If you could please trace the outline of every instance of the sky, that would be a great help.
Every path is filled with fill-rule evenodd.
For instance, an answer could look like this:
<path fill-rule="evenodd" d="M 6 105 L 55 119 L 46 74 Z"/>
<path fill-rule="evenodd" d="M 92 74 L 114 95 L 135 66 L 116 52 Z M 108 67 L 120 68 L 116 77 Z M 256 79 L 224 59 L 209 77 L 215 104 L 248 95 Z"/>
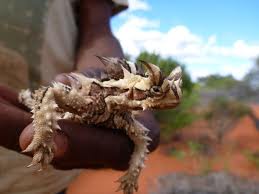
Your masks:
<path fill-rule="evenodd" d="M 259 56 L 259 0 L 174 0 L 129 0 L 129 9 L 114 17 L 112 21 L 112 28 L 115 35 L 120 41 L 125 53 L 130 54 L 133 59 L 142 51 L 154 52 L 164 57 L 171 57 L 185 65 L 193 80 L 211 74 L 232 75 L 239 80 L 248 72 L 254 63 L 257 56 Z"/>

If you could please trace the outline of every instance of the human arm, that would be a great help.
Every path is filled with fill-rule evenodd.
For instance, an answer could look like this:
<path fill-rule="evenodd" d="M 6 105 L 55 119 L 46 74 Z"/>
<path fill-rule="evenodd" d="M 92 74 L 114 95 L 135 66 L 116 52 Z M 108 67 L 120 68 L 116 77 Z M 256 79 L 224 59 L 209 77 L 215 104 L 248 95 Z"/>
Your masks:
<path fill-rule="evenodd" d="M 108 0 L 89 0 L 85 1 L 81 1 L 80 9 L 79 14 L 79 31 L 78 48 L 76 54 L 76 70 L 83 71 L 92 67 L 103 67 L 99 60 L 95 57 L 95 55 L 115 57 L 124 57 L 123 52 L 120 44 L 118 40 L 114 36 L 112 32 L 110 24 L 110 20 L 112 15 L 112 7 Z"/>

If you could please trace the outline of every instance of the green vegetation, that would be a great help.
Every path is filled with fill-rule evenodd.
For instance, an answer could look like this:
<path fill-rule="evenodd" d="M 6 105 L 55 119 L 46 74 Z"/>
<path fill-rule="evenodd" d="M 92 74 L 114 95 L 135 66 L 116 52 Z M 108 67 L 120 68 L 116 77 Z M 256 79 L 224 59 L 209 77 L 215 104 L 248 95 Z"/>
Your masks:
<path fill-rule="evenodd" d="M 250 151 L 246 151 L 245 150 L 244 155 L 248 160 L 249 161 L 256 166 L 257 169 L 259 169 L 259 153 L 257 152 L 258 153 L 254 153 Z"/>
<path fill-rule="evenodd" d="M 194 141 L 190 141 L 188 142 L 187 143 L 187 144 L 190 150 L 190 153 L 192 156 L 200 154 L 203 152 L 204 148 L 205 145 L 202 144 L 198 142 Z"/>
<path fill-rule="evenodd" d="M 218 97 L 214 99 L 209 103 L 208 110 L 207 110 L 204 115 L 205 117 L 208 121 L 211 127 L 214 131 L 217 136 L 219 143 L 220 143 L 223 137 L 228 130 L 231 129 L 238 119 L 248 114 L 250 114 L 251 110 L 249 106 L 244 103 L 238 101 L 233 99 L 231 99 L 224 97 Z"/>
<path fill-rule="evenodd" d="M 224 117 L 226 116 L 235 118 L 239 118 L 250 113 L 250 111 L 251 111 L 249 106 L 241 102 L 223 97 L 216 97 L 218 98 L 214 98 L 209 105 L 209 110 L 205 113 L 205 117 L 207 120 L 211 120 L 215 118 L 214 117 L 222 115 Z"/>
<path fill-rule="evenodd" d="M 255 92 L 257 91 L 258 93 L 259 87 L 259 56 L 258 56 L 253 67 L 251 69 L 246 75 L 244 78 L 244 82 L 247 88 L 248 87 L 251 91 Z"/>
<path fill-rule="evenodd" d="M 178 159 L 179 160 L 181 160 L 185 158 L 186 156 L 186 152 L 185 152 L 182 150 L 173 149 L 169 151 L 171 152 L 169 154 L 174 157 Z"/>
<path fill-rule="evenodd" d="M 194 85 L 192 81 L 191 80 L 189 73 L 186 70 L 185 66 L 176 61 L 169 57 L 170 58 L 164 58 L 157 54 L 151 53 L 151 54 L 147 52 L 143 52 L 138 55 L 137 60 L 144 60 L 154 64 L 158 65 L 162 71 L 165 75 L 169 75 L 172 70 L 173 69 L 178 66 L 182 66 L 181 67 L 183 71 L 183 78 L 182 76 L 183 82 L 183 88 L 184 92 L 191 93 L 192 90 Z"/>
<path fill-rule="evenodd" d="M 213 163 L 211 159 L 207 158 L 203 160 L 201 166 L 200 173 L 203 175 L 208 175 L 213 169 Z"/>
<path fill-rule="evenodd" d="M 166 110 L 160 110 L 155 112 L 155 117 L 159 120 L 161 129 L 161 136 L 163 140 L 167 141 L 172 135 L 175 131 L 184 127 L 190 124 L 199 117 L 197 115 L 191 111 L 198 99 L 197 95 L 194 93 L 190 95 L 184 95 L 182 101 L 180 105 L 174 109 Z"/>
<path fill-rule="evenodd" d="M 210 75 L 203 77 L 199 78 L 198 81 L 203 87 L 211 89 L 227 89 L 231 88 L 236 85 L 239 81 L 238 81 L 231 75 L 224 76 L 216 74 L 212 74 L 214 75 Z"/>
<path fill-rule="evenodd" d="M 144 60 L 150 62 L 159 66 L 164 74 L 167 75 L 177 66 L 181 66 L 183 70 L 183 93 L 184 93 L 181 104 L 177 108 L 169 110 L 165 110 L 157 111 L 155 114 L 161 125 L 161 134 L 162 140 L 167 141 L 177 129 L 183 128 L 191 123 L 195 120 L 197 116 L 190 111 L 196 103 L 198 98 L 197 93 L 197 89 L 194 84 L 191 80 L 190 76 L 183 65 L 176 61 L 171 58 L 163 58 L 157 54 L 151 54 L 146 52 L 142 52 L 137 58 L 137 60 Z"/>

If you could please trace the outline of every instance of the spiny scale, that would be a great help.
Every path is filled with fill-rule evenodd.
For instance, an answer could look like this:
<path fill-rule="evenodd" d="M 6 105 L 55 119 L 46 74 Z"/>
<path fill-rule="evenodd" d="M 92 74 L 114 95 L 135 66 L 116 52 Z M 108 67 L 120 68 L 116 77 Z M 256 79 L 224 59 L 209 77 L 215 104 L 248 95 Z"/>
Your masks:
<path fill-rule="evenodd" d="M 105 71 L 100 73 L 100 79 L 96 78 L 91 78 L 78 73 L 71 73 L 67 75 L 70 85 L 68 86 L 58 82 L 54 82 L 51 86 L 45 87 L 41 87 L 33 93 L 28 90 L 23 90 L 19 95 L 19 101 L 31 109 L 33 121 L 34 134 L 32 142 L 28 146 L 23 152 L 33 152 L 33 159 L 29 167 L 39 164 L 41 171 L 51 162 L 54 156 L 54 144 L 53 139 L 58 130 L 61 130 L 57 120 L 64 118 L 79 122 L 112 128 L 116 130 L 125 130 L 130 139 L 134 142 L 135 146 L 134 152 L 129 163 L 129 170 L 118 181 L 120 184 L 118 190 L 123 190 L 123 194 L 131 194 L 138 189 L 138 178 L 141 171 L 145 166 L 144 162 L 147 158 L 148 149 L 147 148 L 152 139 L 148 136 L 149 129 L 143 126 L 134 116 L 136 111 L 148 109 L 173 108 L 179 104 L 182 95 L 181 88 L 182 83 L 181 76 L 181 68 L 177 68 L 167 77 L 162 76 L 160 69 L 153 64 L 142 61 L 140 62 L 146 67 L 147 73 L 145 77 L 136 64 L 123 59 L 104 57 L 97 56 L 105 66 Z"/>

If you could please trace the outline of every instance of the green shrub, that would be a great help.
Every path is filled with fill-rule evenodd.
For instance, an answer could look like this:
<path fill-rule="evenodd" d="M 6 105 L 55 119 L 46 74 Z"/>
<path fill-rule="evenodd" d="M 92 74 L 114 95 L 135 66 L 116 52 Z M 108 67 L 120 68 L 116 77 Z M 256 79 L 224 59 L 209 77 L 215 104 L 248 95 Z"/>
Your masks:
<path fill-rule="evenodd" d="M 192 90 L 194 85 L 192 81 L 191 80 L 189 73 L 187 72 L 185 67 L 184 65 L 169 57 L 170 58 L 163 58 L 159 55 L 154 53 L 143 52 L 138 55 L 137 60 L 144 60 L 148 62 L 152 63 L 159 66 L 161 70 L 166 76 L 170 74 L 170 72 L 176 67 L 180 65 L 183 71 L 183 75 L 182 77 L 183 83 L 183 88 L 184 92 L 189 93 L 191 93 Z"/>
<path fill-rule="evenodd" d="M 205 145 L 202 144 L 198 142 L 194 141 L 190 141 L 187 143 L 190 150 L 190 154 L 193 156 L 194 155 L 201 154 L 203 152 L 204 148 Z"/>
<path fill-rule="evenodd" d="M 171 149 L 169 154 L 174 157 L 178 159 L 179 160 L 181 160 L 185 158 L 186 157 L 186 153 L 182 150 L 172 149 L 172 151 Z"/>
<path fill-rule="evenodd" d="M 204 115 L 205 117 L 208 121 L 211 127 L 214 131 L 218 139 L 218 142 L 221 143 L 221 141 L 225 134 L 229 129 L 231 129 L 238 119 L 250 113 L 251 111 L 249 106 L 243 103 L 236 100 L 231 99 L 224 97 L 218 97 L 214 99 L 213 99 L 209 105 L 207 110 Z"/>
<path fill-rule="evenodd" d="M 237 118 L 239 118 L 250 113 L 251 111 L 250 107 L 244 103 L 240 102 L 236 100 L 229 99 L 225 97 L 216 97 L 218 98 L 214 98 L 209 105 L 209 109 L 208 110 L 205 114 L 205 118 L 209 120 L 212 120 L 214 117 L 222 115 L 222 117 Z"/>
<path fill-rule="evenodd" d="M 194 87 L 194 83 L 192 82 L 189 74 L 186 70 L 185 66 L 181 64 L 175 60 L 171 58 L 163 58 L 159 55 L 154 53 L 142 52 L 137 58 L 137 60 L 144 60 L 154 64 L 158 65 L 165 76 L 169 75 L 172 70 L 177 66 L 181 66 L 183 73 L 182 79 L 183 81 L 183 97 L 180 105 L 174 109 L 157 111 L 155 114 L 160 124 L 161 128 L 161 134 L 162 140 L 168 140 L 176 130 L 184 127 L 189 124 L 193 122 L 196 117 L 193 113 L 190 112 L 191 108 L 193 107 L 197 100 L 197 94 L 192 93 Z"/>
<path fill-rule="evenodd" d="M 227 89 L 231 88 L 236 85 L 239 81 L 235 79 L 232 75 L 223 76 L 218 74 L 213 74 L 203 77 L 199 78 L 199 82 L 203 87 L 213 89 Z"/>
<path fill-rule="evenodd" d="M 212 173 L 213 167 L 213 162 L 208 158 L 204 158 L 202 162 L 201 161 L 201 166 L 200 171 L 201 175 L 208 175 L 211 171 Z"/>
<path fill-rule="evenodd" d="M 184 94 L 180 105 L 174 109 L 164 110 L 160 110 L 155 112 L 155 115 L 158 120 L 160 124 L 161 132 L 161 136 L 162 140 L 166 141 L 178 130 L 190 124 L 199 117 L 198 115 L 193 113 L 192 110 L 198 100 L 198 95 L 195 91 L 191 94 Z"/>
<path fill-rule="evenodd" d="M 256 166 L 257 169 L 259 169 L 259 153 L 254 153 L 250 151 L 246 151 L 245 150 L 244 155 L 248 160 L 249 161 Z"/>

